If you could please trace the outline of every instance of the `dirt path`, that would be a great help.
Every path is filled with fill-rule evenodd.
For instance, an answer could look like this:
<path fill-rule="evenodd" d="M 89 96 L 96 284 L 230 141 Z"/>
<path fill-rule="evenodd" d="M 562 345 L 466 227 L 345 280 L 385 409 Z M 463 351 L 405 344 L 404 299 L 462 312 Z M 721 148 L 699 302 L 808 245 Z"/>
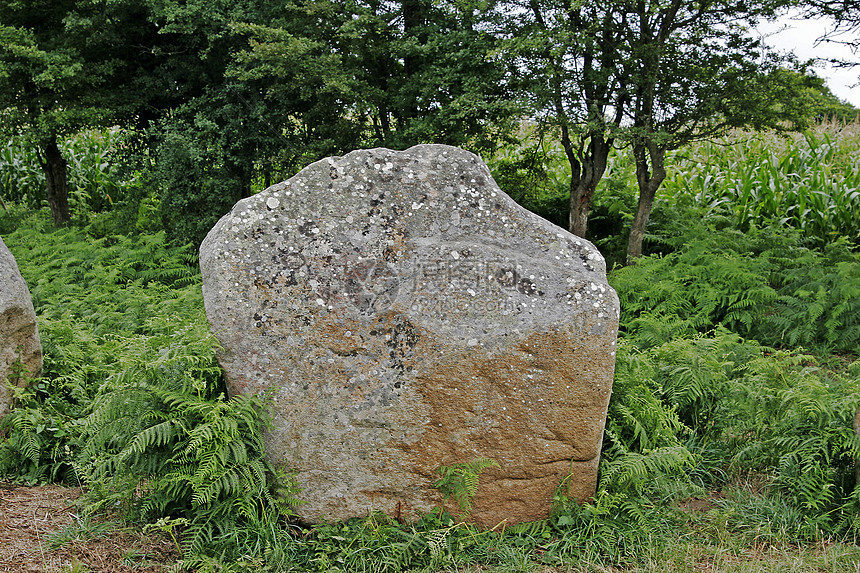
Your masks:
<path fill-rule="evenodd" d="M 160 535 L 135 533 L 108 522 L 88 522 L 81 520 L 73 503 L 80 495 L 80 489 L 55 486 L 21 487 L 0 482 L 0 573 L 18 573 L 105 572 L 159 572 L 167 570 L 167 566 L 176 562 L 178 555 L 170 540 Z"/>

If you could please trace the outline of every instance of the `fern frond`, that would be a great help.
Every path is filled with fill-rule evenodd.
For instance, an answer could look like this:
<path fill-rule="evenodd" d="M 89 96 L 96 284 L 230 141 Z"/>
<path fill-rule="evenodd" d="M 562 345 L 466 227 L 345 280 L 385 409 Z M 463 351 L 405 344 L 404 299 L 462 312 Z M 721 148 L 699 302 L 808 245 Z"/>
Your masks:
<path fill-rule="evenodd" d="M 449 466 L 442 466 L 436 471 L 442 477 L 433 484 L 443 495 L 446 501 L 453 497 L 458 504 L 463 515 L 469 515 L 472 506 L 471 502 L 477 492 L 480 474 L 488 468 L 500 468 L 499 464 L 493 460 L 486 458 L 478 458 L 469 462 L 465 462 Z"/>

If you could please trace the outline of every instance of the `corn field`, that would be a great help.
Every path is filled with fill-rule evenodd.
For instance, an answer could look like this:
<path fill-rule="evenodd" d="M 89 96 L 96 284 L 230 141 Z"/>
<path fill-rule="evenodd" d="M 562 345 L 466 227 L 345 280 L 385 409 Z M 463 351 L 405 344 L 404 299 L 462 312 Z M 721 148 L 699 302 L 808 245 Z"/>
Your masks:
<path fill-rule="evenodd" d="M 0 197 L 6 202 L 14 202 L 34 207 L 38 207 L 44 196 L 44 175 L 35 154 L 30 152 L 22 141 L 13 139 L 6 142 L 6 145 L 0 148 Z"/>
<path fill-rule="evenodd" d="M 118 128 L 101 131 L 91 130 L 82 132 L 60 143 L 60 149 L 68 164 L 68 187 L 70 207 L 74 213 L 96 213 L 108 210 L 119 199 L 126 184 L 122 179 L 114 152 L 119 144 L 122 133 Z M 10 202 L 38 209 L 45 201 L 45 178 L 35 146 L 21 139 L 15 138 L 7 141 L 0 150 L 0 198 L 6 203 Z"/>
<path fill-rule="evenodd" d="M 860 123 L 844 125 L 824 123 L 802 134 L 736 133 L 716 141 L 700 142 L 677 152 L 669 161 L 669 175 L 659 192 L 659 202 L 671 203 L 684 197 L 703 209 L 705 218 L 714 215 L 728 216 L 741 232 L 774 223 L 799 229 L 813 243 L 823 245 L 843 235 L 854 243 L 860 243 L 860 156 L 855 152 L 860 145 Z M 83 132 L 63 142 L 61 148 L 68 163 L 70 207 L 77 215 L 107 211 L 122 197 L 130 181 L 123 181 L 115 152 L 124 134 L 115 128 L 110 130 Z M 0 200 L 39 208 L 45 201 L 45 181 L 36 150 L 20 139 L 10 139 L 0 150 Z M 540 176 L 543 182 L 512 180 L 507 187 L 505 174 L 496 170 L 500 184 L 520 201 L 561 225 L 565 220 L 567 183 L 552 149 L 540 153 L 543 165 Z M 620 152 L 610 157 L 610 165 L 598 196 L 615 193 L 610 188 L 620 186 L 635 193 L 635 182 L 627 153 Z"/>
<path fill-rule="evenodd" d="M 782 136 L 771 134 L 737 134 L 719 141 L 700 143 L 678 154 L 674 160 L 675 166 L 664 185 L 663 196 L 687 195 L 711 214 L 728 214 L 741 231 L 773 223 L 794 227 L 818 244 L 826 243 L 840 236 L 845 236 L 855 243 L 860 241 L 860 156 L 856 152 L 860 142 L 860 123 L 845 125 L 823 124 L 805 133 Z"/>

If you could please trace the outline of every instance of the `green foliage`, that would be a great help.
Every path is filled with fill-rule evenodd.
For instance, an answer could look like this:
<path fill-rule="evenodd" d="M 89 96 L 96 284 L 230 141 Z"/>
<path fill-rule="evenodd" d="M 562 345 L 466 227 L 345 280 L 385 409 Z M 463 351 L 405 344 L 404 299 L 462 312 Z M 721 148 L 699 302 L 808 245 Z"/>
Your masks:
<path fill-rule="evenodd" d="M 0 39 L 0 70 L 4 80 L 0 86 L 0 105 L 7 113 L 13 125 L 4 125 L 4 131 L 21 125 L 35 133 L 35 140 L 75 131 L 100 118 L 108 111 L 96 102 L 95 91 L 116 67 L 108 61 L 117 54 L 90 49 L 101 38 L 92 37 L 88 46 L 85 38 L 89 31 L 83 26 L 68 25 L 69 12 L 76 8 L 87 9 L 67 2 L 44 3 L 37 9 L 15 2 L 3 1 L 0 5 Z"/>
<path fill-rule="evenodd" d="M 171 242 L 199 244 L 210 228 L 236 201 L 289 176 L 313 161 L 361 148 L 383 146 L 400 150 L 418 143 L 444 143 L 487 152 L 508 137 L 510 124 L 518 117 L 516 103 L 505 95 L 505 63 L 493 53 L 498 40 L 484 29 L 487 7 L 450 2 L 378 3 L 319 0 L 225 2 L 168 0 L 140 2 L 141 24 L 134 26 L 147 53 L 133 79 L 142 87 L 141 132 L 146 144 L 134 154 L 135 165 L 144 175 L 156 199 L 158 217 Z"/>
<path fill-rule="evenodd" d="M 77 476 L 73 469 L 72 450 L 81 431 L 79 417 L 83 410 L 75 397 L 53 392 L 55 386 L 44 381 L 36 381 L 25 390 L 20 391 L 11 411 L 0 422 L 0 474 L 17 482 L 33 485 L 40 483 L 63 481 L 74 483 Z"/>
<path fill-rule="evenodd" d="M 695 494 L 695 484 L 718 488 L 727 475 L 709 468 L 729 468 L 733 475 L 760 474 L 768 476 L 774 494 L 801 516 L 802 530 L 828 534 L 857 534 L 856 523 L 851 518 L 857 507 L 854 478 L 854 461 L 860 457 L 860 438 L 852 430 L 852 420 L 860 404 L 860 379 L 816 367 L 811 357 L 799 353 L 767 349 L 727 331 L 720 331 L 691 339 L 677 338 L 643 351 L 620 347 L 615 388 L 608 418 L 601 477 L 601 492 L 630 496 L 632 491 L 665 501 Z"/>
<path fill-rule="evenodd" d="M 731 530 L 775 543 L 857 535 L 857 487 L 852 476 L 860 442 L 850 425 L 860 399 L 857 377 L 836 374 L 811 366 L 808 356 L 784 352 L 776 353 L 726 332 L 692 341 L 678 339 L 646 351 L 620 348 L 616 382 L 608 420 L 598 492 L 594 500 L 580 506 L 563 503 L 556 508 L 556 525 L 575 526 L 576 531 L 563 531 L 571 543 L 562 549 L 580 554 L 596 538 L 609 540 L 610 547 L 601 547 L 601 554 L 627 559 L 646 546 L 654 550 L 655 540 L 642 538 L 645 532 L 675 530 L 679 518 L 666 503 L 706 495 L 702 487 L 719 490 L 753 475 L 765 485 L 758 494 L 744 496 L 727 493 L 710 519 L 727 521 Z M 693 369 L 709 370 L 717 379 L 702 386 Z M 582 530 L 601 533 L 583 535 Z M 666 428 L 678 428 L 674 434 Z"/>
<path fill-rule="evenodd" d="M 94 214 L 110 210 L 119 202 L 124 199 L 124 190 L 134 182 L 125 180 L 120 171 L 120 164 L 116 153 L 118 144 L 122 141 L 123 134 L 116 128 L 98 131 L 88 130 L 80 133 L 62 143 L 60 149 L 68 162 L 69 198 L 71 212 L 84 221 Z"/>
<path fill-rule="evenodd" d="M 118 495 L 132 505 L 129 509 L 136 518 L 147 520 L 177 515 L 188 521 L 182 536 L 185 553 L 193 556 L 225 551 L 225 540 L 242 528 L 266 528 L 288 513 L 296 498 L 278 499 L 270 492 L 273 470 L 265 460 L 261 429 L 262 402 L 258 399 L 236 396 L 227 401 L 221 397 L 209 398 L 201 384 L 194 388 L 179 386 L 180 372 L 192 385 L 201 378 L 194 376 L 194 369 L 217 371 L 217 365 L 181 364 L 189 359 L 186 355 L 173 356 L 161 349 L 162 359 L 128 366 L 113 383 L 116 388 L 99 394 L 87 419 L 79 457 L 89 485 L 97 494 L 103 487 L 112 491 L 108 501 Z"/>
<path fill-rule="evenodd" d="M 24 141 L 18 138 L 10 138 L 0 150 L 0 198 L 6 203 L 14 202 L 31 207 L 38 207 L 44 195 L 43 187 L 44 183 L 44 175 L 35 153 L 29 151 Z"/>
<path fill-rule="evenodd" d="M 794 70 L 787 68 L 780 68 L 772 72 L 772 76 L 787 76 L 789 80 L 793 78 L 796 83 L 796 99 L 791 102 L 784 102 L 784 104 L 793 103 L 803 108 L 802 112 L 808 115 L 810 119 L 819 122 L 833 121 L 843 125 L 858 121 L 860 117 L 860 110 L 849 103 L 841 100 L 830 90 L 824 79 L 817 76 L 814 71 L 808 69 Z"/>
<path fill-rule="evenodd" d="M 479 458 L 468 462 L 464 462 L 448 466 L 440 466 L 437 471 L 441 477 L 433 484 L 444 496 L 444 503 L 453 498 L 457 502 L 464 518 L 471 512 L 471 503 L 478 490 L 480 474 L 485 470 L 491 468 L 500 468 L 499 464 L 493 460 L 485 458 Z"/>
<path fill-rule="evenodd" d="M 170 239 L 181 244 L 190 243 L 198 246 L 221 216 L 227 213 L 239 199 L 250 194 L 250 173 L 245 176 L 247 188 L 243 188 L 241 178 L 231 171 L 231 165 L 221 156 L 227 153 L 212 136 L 220 131 L 215 124 L 200 126 L 190 125 L 179 120 L 173 120 L 161 134 L 162 140 L 157 149 L 158 159 L 152 179 L 157 186 L 159 198 L 158 216 Z"/>
<path fill-rule="evenodd" d="M 197 255 L 187 247 L 166 247 L 164 234 L 139 236 L 132 238 L 114 236 L 94 240 L 75 230 L 61 230 L 47 237 L 34 232 L 20 237 L 19 248 L 26 249 L 27 268 L 23 271 L 39 316 L 45 321 L 59 321 L 58 328 L 64 328 L 68 321 L 83 321 L 87 326 L 84 332 L 98 336 L 127 333 L 141 333 L 148 329 L 168 329 L 172 319 L 176 327 L 189 312 L 180 308 L 192 302 L 199 308 L 201 301 L 199 290 L 199 275 L 193 266 Z M 157 320 L 159 313 L 167 313 L 161 321 Z M 125 296 L 115 296 L 119 289 Z"/>
<path fill-rule="evenodd" d="M 258 397 L 224 399 L 221 372 L 215 358 L 215 343 L 204 315 L 196 257 L 186 247 L 166 247 L 164 234 L 94 238 L 74 229 L 49 230 L 44 216 L 30 216 L 30 223 L 4 236 L 30 286 L 38 314 L 45 361 L 43 376 L 21 394 L 15 408 L 3 420 L 7 436 L 0 443 L 0 473 L 29 483 L 63 479 L 88 486 L 89 512 L 122 510 L 128 519 L 188 519 L 181 538 L 188 562 L 205 555 L 242 556 L 248 542 L 272 543 L 270 532 L 297 500 L 288 474 L 274 470 L 263 458 L 262 428 L 266 410 Z"/>
<path fill-rule="evenodd" d="M 143 529 L 144 532 L 151 530 L 157 530 L 169 534 L 177 550 L 181 553 L 181 548 L 176 536 L 176 530 L 177 526 L 184 526 L 188 525 L 188 520 L 185 518 L 177 518 L 163 517 L 158 519 L 155 523 L 146 524 Z"/>
<path fill-rule="evenodd" d="M 122 135 L 117 128 L 99 131 L 93 130 L 82 131 L 58 143 L 61 151 L 68 162 L 69 196 L 71 210 L 85 223 L 91 214 L 108 210 L 123 197 L 123 189 L 129 183 L 121 176 L 116 155 L 116 147 Z M 16 203 L 32 208 L 39 208 L 45 199 L 45 177 L 35 148 L 22 137 L 9 138 L 6 145 L 0 149 L 0 196 L 5 202 Z"/>
<path fill-rule="evenodd" d="M 609 155 L 606 173 L 601 181 L 601 185 L 596 191 L 592 201 L 592 208 L 589 218 L 587 238 L 595 244 L 603 255 L 609 269 L 626 264 L 627 235 L 637 208 L 638 189 L 634 171 L 630 162 L 632 160 L 624 150 L 617 150 Z M 659 221 L 661 213 L 657 213 L 651 216 Z"/>
<path fill-rule="evenodd" d="M 738 540 L 746 543 L 778 545 L 795 543 L 799 540 L 817 540 L 832 537 L 834 533 L 832 522 L 827 516 L 817 512 L 810 512 L 794 503 L 779 491 L 770 486 L 765 477 L 753 473 L 750 477 L 725 487 L 725 498 L 718 501 L 714 511 L 713 520 L 729 530 Z"/>
<path fill-rule="evenodd" d="M 354 518 L 342 523 L 316 525 L 292 543 L 293 559 L 289 566 L 302 571 L 376 571 L 381 572 L 454 570 L 479 563 L 492 563 L 499 560 L 498 550 L 503 549 L 501 534 L 493 531 L 481 531 L 471 525 L 453 520 L 448 513 L 428 515 L 412 525 L 403 525 L 380 513 L 374 513 L 363 519 Z"/>
<path fill-rule="evenodd" d="M 774 305 L 775 311 L 768 315 L 751 330 L 756 337 L 768 343 L 790 347 L 801 346 L 820 351 L 853 352 L 860 346 L 860 257 L 848 248 L 847 241 L 839 240 L 826 246 L 822 252 L 803 249 L 769 255 L 780 268 L 772 279 L 779 295 Z"/>
<path fill-rule="evenodd" d="M 860 490 L 854 476 L 860 443 L 851 426 L 860 401 L 858 346 L 858 255 L 850 238 L 817 239 L 786 224 L 769 225 L 767 216 L 741 226 L 735 199 L 716 195 L 729 173 L 691 169 L 697 165 L 720 165 L 735 148 L 700 146 L 711 155 L 678 155 L 692 176 L 673 178 L 657 201 L 648 246 L 661 254 L 643 257 L 635 267 L 614 270 L 609 277 L 622 302 L 621 334 L 595 497 L 581 504 L 569 499 L 565 483 L 560 484 L 549 520 L 482 532 L 442 511 L 404 525 L 380 514 L 302 529 L 285 521 L 300 495 L 287 472 L 268 467 L 261 453 L 265 405 L 257 398 L 226 399 L 203 309 L 193 249 L 171 245 L 163 232 L 128 237 L 111 232 L 113 219 L 98 216 L 86 228 L 52 231 L 45 214 L 13 205 L 0 215 L 0 231 L 15 255 L 34 295 L 45 351 L 44 375 L 17 395 L 15 407 L 2 423 L 0 470 L 5 477 L 31 483 L 59 479 L 86 484 L 91 512 L 105 509 L 170 530 L 183 549 L 184 565 L 203 571 L 431 571 L 494 567 L 505 570 L 571 566 L 631 568 L 664 562 L 672 548 L 687 548 L 693 533 L 731 540 L 733 551 L 764 542 L 775 544 L 856 538 L 860 531 Z M 550 206 L 554 191 L 566 185 L 557 152 L 528 144 L 500 156 L 495 171 L 537 205 Z M 618 227 L 632 215 L 634 188 L 623 154 L 612 154 L 605 185 L 595 198 L 600 244 L 615 253 Z M 467 514 L 481 471 L 495 465 L 488 459 L 442 468 L 437 486 Z M 709 510 L 693 516 L 677 508 L 708 495 Z M 852 166 L 854 157 L 840 151 L 821 161 Z M 150 207 L 159 207 L 163 198 L 152 194 Z M 543 168 L 529 157 L 548 157 Z M 843 133 L 833 147 L 850 144 Z"/>
<path fill-rule="evenodd" d="M 697 208 L 681 198 L 667 204 L 678 211 L 663 219 L 682 233 L 663 242 L 671 250 L 664 256 L 643 257 L 635 267 L 614 270 L 609 277 L 621 300 L 621 341 L 618 349 L 615 384 L 607 424 L 598 503 L 604 495 L 621 497 L 615 502 L 622 508 L 625 496 L 636 495 L 660 503 L 695 493 L 693 486 L 720 488 L 728 480 L 759 474 L 767 485 L 764 491 L 737 504 L 725 500 L 731 527 L 748 528 L 757 519 L 757 531 L 776 541 L 857 535 L 857 490 L 853 475 L 860 439 L 853 432 L 852 419 L 860 403 L 856 366 L 838 371 L 817 366 L 813 357 L 794 349 L 801 344 L 833 363 L 830 352 L 854 354 L 857 348 L 859 259 L 846 240 L 836 240 L 821 250 L 809 249 L 798 232 L 774 227 L 740 233 L 719 216 L 702 220 L 692 214 Z M 639 519 L 631 513 L 625 522 Z M 785 348 L 778 351 L 760 344 Z"/>
<path fill-rule="evenodd" d="M 107 537 L 114 533 L 121 523 L 114 520 L 103 520 L 94 518 L 88 515 L 81 515 L 69 514 L 72 519 L 71 523 L 63 529 L 48 536 L 48 547 L 53 550 L 57 549 L 71 543 L 79 542 L 94 538 Z"/>
<path fill-rule="evenodd" d="M 860 437 L 855 434 L 852 427 L 854 415 L 860 405 L 860 379 L 824 371 L 817 367 L 811 357 L 791 352 L 779 352 L 774 354 L 762 354 L 747 362 L 742 373 L 732 385 L 731 394 L 721 402 L 724 440 L 734 447 L 732 462 L 734 468 L 758 471 L 766 469 L 774 473 L 773 485 L 789 504 L 800 509 L 807 520 L 818 523 L 822 529 L 831 530 L 838 525 L 843 515 L 856 510 L 856 502 L 851 501 L 854 487 L 854 462 L 860 457 Z"/>
<path fill-rule="evenodd" d="M 394 3 L 310 1 L 298 0 L 277 4 L 266 17 L 242 20 L 233 29 L 249 39 L 248 46 L 238 50 L 229 68 L 228 75 L 247 83 L 258 83 L 265 96 L 264 108 L 285 111 L 274 126 L 291 142 L 285 147 L 290 153 L 309 149 L 312 159 L 357 148 L 380 146 L 402 149 L 418 143 L 442 143 L 461 146 L 476 151 L 491 151 L 506 135 L 511 121 L 517 119 L 517 105 L 506 92 L 506 63 L 497 54 L 499 39 L 488 31 L 492 16 L 488 5 L 479 3 L 435 2 Z"/>
<path fill-rule="evenodd" d="M 567 228 L 568 223 L 570 184 L 570 177 L 567 164 L 562 151 L 547 140 L 542 133 L 533 126 L 524 122 L 520 127 L 518 133 L 518 144 L 501 147 L 487 162 L 495 180 L 503 191 L 510 195 L 515 201 L 530 211 L 539 215 L 562 228 Z"/>
<path fill-rule="evenodd" d="M 88 128 L 105 127 L 140 119 L 134 112 L 142 106 L 137 99 L 145 92 L 139 84 L 132 87 L 130 77 L 146 68 L 148 48 L 141 46 L 140 27 L 145 21 L 136 2 L 94 2 L 79 0 L 26 3 L 4 0 L 0 4 L 0 104 L 4 120 L 0 126 L 3 137 L 21 134 L 38 154 L 39 162 L 46 173 L 45 193 L 56 225 L 66 225 L 70 219 L 67 179 L 67 162 L 58 146 L 63 139 Z M 95 201 L 98 209 L 106 199 L 108 190 L 72 187 L 76 202 Z"/>
<path fill-rule="evenodd" d="M 668 435 L 687 436 L 686 447 L 697 456 L 686 474 L 702 485 L 714 487 L 730 477 L 754 474 L 766 476 L 769 491 L 763 495 L 772 512 L 783 506 L 792 517 L 773 517 L 793 524 L 786 535 L 809 540 L 828 535 L 856 535 L 856 520 L 850 519 L 857 507 L 853 469 L 860 441 L 852 430 L 852 419 L 860 403 L 856 377 L 816 366 L 815 359 L 797 348 L 802 346 L 825 358 L 834 352 L 856 356 L 860 318 L 860 259 L 847 238 L 833 240 L 821 249 L 814 249 L 800 231 L 772 225 L 759 229 L 753 223 L 741 233 L 731 215 L 738 202 L 732 198 L 715 199 L 706 192 L 717 188 L 725 174 L 676 179 L 701 190 L 697 196 L 682 190 L 663 202 L 662 232 L 672 230 L 662 240 L 666 255 L 645 257 L 633 267 L 615 270 L 609 278 L 621 297 L 621 334 L 636 350 L 631 353 L 622 343 L 619 347 L 615 388 L 607 428 L 609 461 L 616 443 L 651 446 L 640 437 L 652 434 L 629 422 L 626 435 L 613 428 L 629 419 L 646 426 L 656 408 L 629 415 L 630 404 L 649 400 L 668 409 L 681 425 Z M 712 152 L 697 159 L 699 166 L 714 165 L 736 152 L 702 145 Z M 633 379 L 648 382 L 630 398 L 624 387 L 632 365 L 636 368 Z M 827 161 L 852 163 L 853 158 Z M 641 463 L 637 475 L 646 475 Z M 657 476 L 672 475 L 662 469 Z"/>
<path fill-rule="evenodd" d="M 4 469 L 32 482 L 65 478 L 76 483 L 69 452 L 77 451 L 84 418 L 102 384 L 117 372 L 132 336 L 177 331 L 185 319 L 200 320 L 201 299 L 192 257 L 185 248 L 166 249 L 163 236 L 130 238 L 114 237 L 93 240 L 84 233 L 70 229 L 52 230 L 42 214 L 24 216 L 17 230 L 4 236 L 13 251 L 31 292 L 38 317 L 44 356 L 43 376 L 21 394 L 18 406 L 3 422 L 14 429 L 0 446 Z M 169 313 L 159 320 L 160 312 Z"/>
<path fill-rule="evenodd" d="M 860 274 L 860 258 L 845 241 L 834 242 L 822 252 L 805 248 L 797 234 L 771 228 L 746 234 L 730 230 L 705 232 L 700 236 L 689 237 L 686 247 L 662 257 L 645 258 L 635 266 L 615 271 L 611 279 L 621 298 L 623 331 L 638 345 L 652 346 L 675 337 L 691 336 L 722 326 L 771 346 L 803 345 L 820 352 L 855 352 L 860 338 L 860 292 L 857 285 Z"/>

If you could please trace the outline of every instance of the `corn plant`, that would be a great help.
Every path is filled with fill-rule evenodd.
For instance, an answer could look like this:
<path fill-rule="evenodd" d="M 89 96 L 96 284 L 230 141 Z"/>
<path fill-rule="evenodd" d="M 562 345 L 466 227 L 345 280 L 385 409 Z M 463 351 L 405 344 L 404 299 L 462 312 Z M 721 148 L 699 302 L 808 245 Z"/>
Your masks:
<path fill-rule="evenodd" d="M 0 198 L 7 202 L 19 203 L 31 207 L 38 207 L 44 198 L 44 191 L 45 183 L 44 174 L 34 151 L 22 139 L 9 139 L 0 149 Z"/>
<path fill-rule="evenodd" d="M 131 183 L 122 175 L 116 152 L 124 135 L 118 128 L 100 131 L 96 130 L 84 131 L 61 142 L 60 148 L 68 166 L 68 188 L 70 208 L 75 215 L 84 220 L 91 214 L 110 210 L 115 203 L 124 197 L 124 190 Z M 5 202 L 16 203 L 37 209 L 45 199 L 45 178 L 36 147 L 21 138 L 12 138 L 0 150 L 0 198 Z"/>
<path fill-rule="evenodd" d="M 115 149 L 122 136 L 118 128 L 103 131 L 89 130 L 81 133 L 65 141 L 61 149 L 68 162 L 69 176 L 69 197 L 71 210 L 78 213 L 97 213 L 110 209 L 123 195 L 123 190 L 128 182 L 123 181 L 115 155 Z"/>
<path fill-rule="evenodd" d="M 860 155 L 856 151 L 860 144 L 860 127 L 856 124 L 841 127 L 825 124 L 814 130 L 790 136 L 737 133 L 719 141 L 703 142 L 676 155 L 676 167 L 665 183 L 662 195 L 666 197 L 685 195 L 692 198 L 707 214 L 726 213 L 733 218 L 737 227 L 743 231 L 773 223 L 795 227 L 820 246 L 843 235 L 856 243 L 860 241 Z"/>

